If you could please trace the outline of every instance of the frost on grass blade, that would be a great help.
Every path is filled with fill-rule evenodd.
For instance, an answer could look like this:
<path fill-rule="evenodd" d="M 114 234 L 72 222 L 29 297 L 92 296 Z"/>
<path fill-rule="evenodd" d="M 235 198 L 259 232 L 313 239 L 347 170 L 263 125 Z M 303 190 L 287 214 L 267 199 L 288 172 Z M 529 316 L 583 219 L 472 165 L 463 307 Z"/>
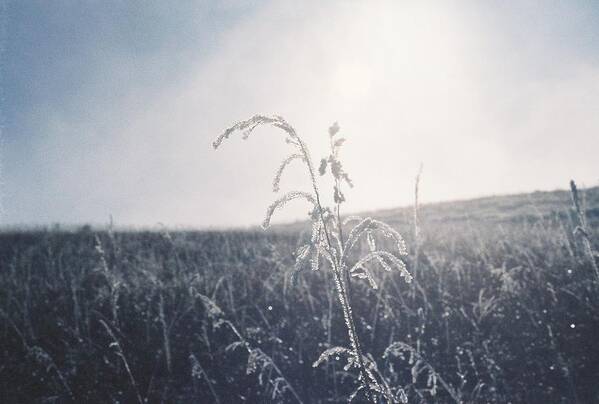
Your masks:
<path fill-rule="evenodd" d="M 360 384 L 357 389 L 350 395 L 348 399 L 348 403 L 352 403 L 357 396 L 366 386 L 364 384 Z"/>
<path fill-rule="evenodd" d="M 207 313 L 211 319 L 216 319 L 223 316 L 224 314 L 220 308 L 209 298 L 207 296 L 198 293 L 199 296 L 204 306 L 207 311 Z"/>
<path fill-rule="evenodd" d="M 297 159 L 305 161 L 305 157 L 301 154 L 292 154 L 285 159 L 280 165 L 275 175 L 273 182 L 273 192 L 277 192 L 281 189 L 279 188 L 281 177 L 286 167 L 292 162 Z"/>
<path fill-rule="evenodd" d="M 364 267 L 362 267 L 360 272 L 355 272 L 350 276 L 355 277 L 361 279 L 366 279 L 369 283 L 372 289 L 378 289 L 378 286 L 372 275 L 368 269 Z"/>
<path fill-rule="evenodd" d="M 258 362 L 258 353 L 257 351 L 252 349 L 249 354 L 246 369 L 246 374 L 248 375 L 252 374 L 257 370 Z"/>
<path fill-rule="evenodd" d="M 307 261 L 309 260 L 311 251 L 311 245 L 305 244 L 298 248 L 295 255 L 295 261 L 294 268 L 291 274 L 290 278 L 292 285 L 295 285 L 299 272 L 301 271 Z"/>
<path fill-rule="evenodd" d="M 366 232 L 367 236 L 367 240 L 370 252 L 374 252 L 377 250 L 376 247 L 376 242 L 371 230 Z M 391 269 L 389 266 L 382 257 L 378 256 L 377 255 L 377 260 L 382 267 L 387 271 L 391 271 Z"/>
<path fill-rule="evenodd" d="M 281 208 L 287 203 L 292 200 L 300 198 L 306 199 L 308 201 L 313 205 L 317 204 L 314 198 L 309 192 L 296 191 L 292 191 L 287 193 L 280 198 L 276 200 L 268 207 L 267 211 L 266 216 L 262 224 L 263 229 L 267 229 L 270 225 L 270 223 L 272 216 L 276 210 Z"/>
<path fill-rule="evenodd" d="M 355 354 L 350 350 L 346 348 L 337 346 L 337 347 L 330 348 L 322 352 L 318 359 L 313 363 L 312 367 L 317 367 L 323 363 L 329 360 L 330 357 L 340 355 L 347 355 L 352 358 Z"/>
<path fill-rule="evenodd" d="M 367 217 L 354 227 L 350 232 L 347 240 L 345 244 L 346 255 L 351 250 L 363 234 L 368 233 L 372 235 L 376 232 L 380 233 L 386 238 L 393 240 L 400 255 L 407 256 L 407 250 L 405 242 L 402 236 L 397 231 L 387 224 L 381 221 Z"/>
<path fill-rule="evenodd" d="M 344 247 L 346 254 L 351 250 L 360 237 L 366 230 L 370 228 L 373 218 L 368 217 L 360 221 L 356 226 L 355 225 L 350 232 L 347 240 Z M 349 218 L 345 220 L 349 222 Z"/>
<path fill-rule="evenodd" d="M 256 115 L 251 118 L 247 120 L 241 121 L 232 126 L 228 128 L 220 135 L 217 138 L 213 143 L 213 148 L 216 149 L 221 145 L 224 140 L 229 138 L 231 134 L 240 130 L 243 134 L 243 138 L 246 139 L 257 126 L 265 124 L 275 124 L 278 120 L 278 118 L 269 117 L 261 115 Z"/>
<path fill-rule="evenodd" d="M 306 261 L 309 256 L 310 252 L 310 245 L 306 244 L 307 245 L 303 245 L 297 250 L 296 255 L 295 267 L 298 271 Z"/>
<path fill-rule="evenodd" d="M 409 283 L 412 279 L 412 275 L 408 272 L 404 263 L 398 258 L 392 254 L 388 252 L 384 251 L 375 251 L 370 253 L 361 259 L 350 269 L 350 273 L 352 273 L 363 268 L 365 264 L 373 260 L 383 259 L 395 267 L 399 270 L 402 277 L 404 277 L 405 281 Z M 388 265 L 383 267 L 385 270 L 389 270 L 392 268 Z"/>
<path fill-rule="evenodd" d="M 376 250 L 376 242 L 372 233 L 372 231 L 367 231 L 366 236 L 367 234 L 367 240 L 370 251 L 372 252 Z"/>
<path fill-rule="evenodd" d="M 238 131 L 242 133 L 242 138 L 246 140 L 255 128 L 261 125 L 267 125 L 269 124 L 281 129 L 286 132 L 289 137 L 287 138 L 287 142 L 298 146 L 303 144 L 295 132 L 295 131 L 281 116 L 275 116 L 271 117 L 263 115 L 256 115 L 251 118 L 243 121 L 238 122 L 224 131 L 212 144 L 214 149 L 218 149 L 224 140 L 229 138 L 234 133 Z"/>

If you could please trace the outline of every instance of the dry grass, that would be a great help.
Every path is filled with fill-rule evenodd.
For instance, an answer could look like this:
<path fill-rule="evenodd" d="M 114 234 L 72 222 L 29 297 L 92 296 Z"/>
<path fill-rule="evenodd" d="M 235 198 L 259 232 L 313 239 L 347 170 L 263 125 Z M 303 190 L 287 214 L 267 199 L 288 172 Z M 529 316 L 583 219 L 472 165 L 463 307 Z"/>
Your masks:
<path fill-rule="evenodd" d="M 330 350 L 329 361 L 316 368 L 311 367 L 323 351 L 346 345 L 347 333 L 342 308 L 335 303 L 335 281 L 332 271 L 300 271 L 292 285 L 293 254 L 306 241 L 301 232 L 281 228 L 267 232 L 179 232 L 51 231 L 2 233 L 0 237 L 0 389 L 2 402 L 217 402 L 346 402 L 359 386 L 358 373 L 344 370 L 343 351 Z M 579 225 L 576 211 L 561 196 L 551 209 L 537 201 L 537 210 L 516 198 L 513 211 L 533 213 L 508 216 L 508 210 L 482 218 L 481 212 L 489 212 L 492 199 L 474 209 L 469 202 L 470 219 L 436 220 L 462 209 L 461 205 L 420 208 L 420 265 L 412 284 L 404 283 L 398 272 L 381 271 L 376 275 L 377 290 L 362 282 L 352 282 L 352 306 L 356 330 L 368 352 L 366 362 L 390 388 L 402 388 L 411 403 L 483 402 L 506 403 L 592 403 L 598 397 L 599 349 L 595 341 L 599 330 L 599 293 L 594 271 L 583 240 L 574 231 Z M 585 224 L 590 246 L 597 250 L 596 190 L 588 194 Z M 411 210 L 394 217 L 395 228 L 407 236 L 408 249 L 413 247 Z M 366 239 L 356 245 L 356 258 L 371 251 Z M 219 318 L 230 323 L 238 333 L 228 326 L 214 326 Z M 217 305 L 221 317 L 214 314 L 206 299 Z"/>

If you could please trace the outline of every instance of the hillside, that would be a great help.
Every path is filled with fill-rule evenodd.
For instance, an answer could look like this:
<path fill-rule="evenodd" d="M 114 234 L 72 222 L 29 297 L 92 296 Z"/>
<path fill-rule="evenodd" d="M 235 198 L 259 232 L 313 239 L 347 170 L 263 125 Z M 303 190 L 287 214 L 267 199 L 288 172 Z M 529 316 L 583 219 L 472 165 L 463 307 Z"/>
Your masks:
<path fill-rule="evenodd" d="M 556 190 L 554 191 L 539 191 L 508 195 L 489 196 L 471 199 L 421 204 L 419 208 L 419 220 L 423 223 L 458 223 L 463 222 L 502 223 L 522 221 L 529 221 L 533 222 L 554 217 L 566 218 L 573 207 L 570 190 Z M 413 206 L 406 206 L 397 208 L 360 212 L 356 215 L 363 217 L 374 217 L 399 227 L 410 226 L 413 222 Z M 599 222 L 599 186 L 581 190 L 586 206 L 586 215 L 591 223 Z M 278 231 L 298 231 L 307 227 L 305 222 L 274 225 Z"/>
<path fill-rule="evenodd" d="M 537 219 L 554 215 L 564 215 L 572 206 L 570 190 L 558 190 L 554 191 L 538 191 L 531 193 L 483 197 L 474 199 L 428 204 L 421 204 L 420 209 L 421 219 L 435 222 L 442 221 L 454 221 L 467 220 L 499 222 L 526 219 Z M 599 216 L 599 187 L 583 189 L 586 205 L 587 216 L 592 218 Z M 413 211 L 411 207 L 372 212 L 368 214 L 390 221 L 405 221 L 406 216 L 411 219 Z"/>

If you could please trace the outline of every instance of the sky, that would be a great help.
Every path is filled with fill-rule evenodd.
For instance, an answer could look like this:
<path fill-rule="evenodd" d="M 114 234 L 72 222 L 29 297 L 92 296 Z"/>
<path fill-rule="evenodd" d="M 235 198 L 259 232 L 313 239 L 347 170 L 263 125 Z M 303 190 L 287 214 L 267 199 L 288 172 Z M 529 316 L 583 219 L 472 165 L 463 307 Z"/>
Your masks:
<path fill-rule="evenodd" d="M 105 224 L 112 218 L 118 226 L 220 227 L 247 226 L 261 223 L 267 206 L 278 196 L 270 189 L 276 167 L 292 151 L 280 132 L 267 128 L 257 130 L 246 140 L 234 135 L 215 152 L 210 144 L 227 126 L 256 114 L 283 115 L 309 146 L 315 162 L 328 153 L 328 127 L 337 120 L 347 141 L 340 155 L 356 187 L 346 192 L 345 213 L 410 205 L 413 200 L 414 179 L 422 162 L 420 198 L 424 203 L 481 196 L 566 188 L 571 177 L 586 186 L 599 185 L 599 4 L 593 1 L 329 1 L 85 1 L 8 1 L 0 5 L 0 226 L 67 224 Z M 305 172 L 299 164 L 289 168 L 282 181 L 281 190 L 309 190 Z M 309 208 L 295 201 L 276 215 L 276 222 L 300 219 Z M 320 184 L 330 202 L 329 181 Z"/>

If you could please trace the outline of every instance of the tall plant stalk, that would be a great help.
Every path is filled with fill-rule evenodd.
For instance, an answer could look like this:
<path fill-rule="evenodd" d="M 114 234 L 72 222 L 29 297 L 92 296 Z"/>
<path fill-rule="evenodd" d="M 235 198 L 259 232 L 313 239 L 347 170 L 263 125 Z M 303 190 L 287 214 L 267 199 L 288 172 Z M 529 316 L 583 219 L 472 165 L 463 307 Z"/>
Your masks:
<path fill-rule="evenodd" d="M 216 150 L 232 133 L 242 132 L 243 139 L 247 139 L 254 129 L 261 125 L 271 125 L 280 129 L 286 134 L 286 140 L 296 151 L 284 159 L 276 173 L 273 183 L 273 191 L 277 193 L 283 172 L 293 161 L 298 160 L 304 163 L 307 170 L 311 186 L 310 192 L 296 190 L 285 193 L 268 207 L 266 217 L 262 225 L 265 229 L 269 226 L 273 213 L 291 200 L 303 199 L 311 203 L 312 236 L 310 242 L 300 247 L 296 253 L 296 262 L 293 277 L 303 268 L 306 262 L 310 259 L 312 270 L 319 270 L 321 257 L 329 262 L 335 282 L 338 300 L 341 306 L 350 342 L 351 350 L 339 347 L 331 348 L 324 352 L 314 364 L 316 366 L 329 358 L 332 354 L 345 353 L 349 354 L 348 367 L 356 367 L 359 372 L 360 385 L 356 392 L 363 391 L 369 401 L 376 401 L 377 396 L 383 397 L 389 402 L 396 402 L 388 386 L 372 362 L 363 353 L 352 310 L 350 292 L 350 277 L 366 279 L 372 288 L 378 288 L 368 264 L 377 263 L 385 270 L 397 269 L 408 283 L 412 279 L 402 260 L 389 251 L 376 249 L 375 234 L 391 239 L 395 244 L 399 256 L 407 254 L 404 240 L 399 233 L 386 224 L 375 219 L 351 217 L 342 222 L 340 210 L 340 206 L 345 200 L 342 190 L 342 184 L 353 185 L 339 158 L 339 150 L 346 139 L 337 136 L 340 128 L 336 123 L 329 128 L 330 148 L 330 155 L 321 160 L 318 172 L 321 176 L 325 175 L 328 167 L 334 181 L 333 197 L 335 204 L 335 212 L 323 205 L 321 192 L 318 187 L 316 173 L 307 145 L 297 134 L 294 128 L 282 118 L 277 116 L 272 117 L 257 115 L 247 120 L 239 122 L 226 130 L 214 141 L 213 146 Z M 369 253 L 351 265 L 350 256 L 353 249 L 364 236 L 367 240 L 369 247 Z M 352 221 L 359 221 L 344 239 L 343 226 Z"/>
<path fill-rule="evenodd" d="M 574 209 L 578 223 L 573 233 L 580 236 L 582 240 L 586 254 L 590 262 L 597 280 L 599 280 L 599 269 L 595 257 L 596 253 L 593 249 L 590 238 L 586 217 L 584 205 L 584 200 L 580 195 L 574 179 L 570 181 L 571 195 Z"/>

